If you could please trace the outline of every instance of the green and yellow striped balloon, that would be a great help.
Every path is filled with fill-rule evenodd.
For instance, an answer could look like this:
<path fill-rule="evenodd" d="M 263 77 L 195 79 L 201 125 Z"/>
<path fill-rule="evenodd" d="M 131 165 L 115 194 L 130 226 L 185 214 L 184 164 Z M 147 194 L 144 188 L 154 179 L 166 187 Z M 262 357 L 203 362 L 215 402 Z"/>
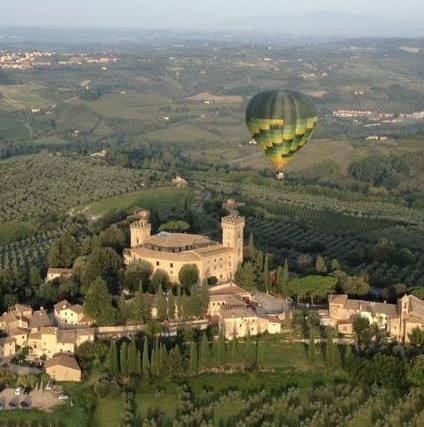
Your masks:
<path fill-rule="evenodd" d="M 250 101 L 246 110 L 246 121 L 248 129 L 252 136 L 261 147 L 276 169 L 281 170 L 287 163 L 293 154 L 300 150 L 310 139 L 317 122 L 317 114 L 313 105 L 306 96 L 298 92 L 286 90 L 272 90 L 258 93 Z"/>

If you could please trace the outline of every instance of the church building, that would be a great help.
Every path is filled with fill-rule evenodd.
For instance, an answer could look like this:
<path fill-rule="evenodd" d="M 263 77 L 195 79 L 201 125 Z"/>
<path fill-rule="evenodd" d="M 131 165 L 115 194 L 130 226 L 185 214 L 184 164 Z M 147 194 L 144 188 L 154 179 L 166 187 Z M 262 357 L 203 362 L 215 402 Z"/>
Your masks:
<path fill-rule="evenodd" d="M 240 215 L 237 210 L 231 210 L 229 214 L 221 219 L 222 235 L 222 243 L 216 242 L 205 236 L 185 233 L 179 233 L 161 232 L 152 236 L 148 210 L 142 210 L 130 219 L 131 248 L 124 250 L 124 260 L 127 265 L 136 260 L 144 260 L 151 263 L 155 271 L 160 269 L 166 272 L 172 282 L 178 282 L 178 275 L 181 268 L 188 263 L 197 265 L 201 281 L 214 276 L 220 284 L 234 279 L 236 271 L 243 259 L 243 235 L 245 223 L 245 218 Z"/>

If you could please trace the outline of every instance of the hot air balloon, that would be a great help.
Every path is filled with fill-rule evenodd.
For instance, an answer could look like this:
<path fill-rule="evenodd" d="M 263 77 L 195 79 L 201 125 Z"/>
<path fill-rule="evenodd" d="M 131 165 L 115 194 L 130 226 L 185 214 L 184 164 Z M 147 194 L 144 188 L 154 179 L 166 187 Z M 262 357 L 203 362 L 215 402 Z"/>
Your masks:
<path fill-rule="evenodd" d="M 281 179 L 284 175 L 281 170 L 286 166 L 291 157 L 305 145 L 310 139 L 317 122 L 317 113 L 311 101 L 301 93 L 288 90 L 271 90 L 258 93 L 250 100 L 246 110 L 246 124 L 253 138 L 264 151 L 266 156 L 270 160 L 277 172 L 276 176 Z"/>

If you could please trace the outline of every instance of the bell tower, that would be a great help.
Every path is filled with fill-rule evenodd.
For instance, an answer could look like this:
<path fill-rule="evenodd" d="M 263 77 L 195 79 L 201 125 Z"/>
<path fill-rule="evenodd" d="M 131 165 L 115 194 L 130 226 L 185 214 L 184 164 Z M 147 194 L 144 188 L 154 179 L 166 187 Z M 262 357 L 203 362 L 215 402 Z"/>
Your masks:
<path fill-rule="evenodd" d="M 151 234 L 151 225 L 149 221 L 149 210 L 142 210 L 136 214 L 136 220 L 130 224 L 131 248 L 135 248 L 143 245 L 145 241 Z"/>
<path fill-rule="evenodd" d="M 233 248 L 234 250 L 234 256 L 233 261 L 234 273 L 238 266 L 242 263 L 243 259 L 243 247 L 244 249 L 243 237 L 245 222 L 245 218 L 239 215 L 239 212 L 236 210 L 232 210 L 229 215 L 226 216 L 221 219 L 222 231 L 222 244 L 224 247 Z"/>

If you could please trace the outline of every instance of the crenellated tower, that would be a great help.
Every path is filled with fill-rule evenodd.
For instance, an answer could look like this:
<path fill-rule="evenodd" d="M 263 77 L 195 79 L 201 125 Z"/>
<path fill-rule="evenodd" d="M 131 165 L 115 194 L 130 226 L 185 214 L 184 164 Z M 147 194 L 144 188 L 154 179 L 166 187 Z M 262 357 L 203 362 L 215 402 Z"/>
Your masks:
<path fill-rule="evenodd" d="M 245 224 L 245 218 L 239 215 L 239 212 L 236 210 L 232 210 L 229 215 L 226 216 L 221 219 L 222 231 L 222 244 L 224 247 L 233 248 L 234 250 L 234 257 L 233 261 L 234 265 L 234 270 L 242 263 L 243 259 L 243 253 L 244 243 L 243 236 Z"/>
<path fill-rule="evenodd" d="M 142 246 L 147 238 L 151 236 L 151 225 L 149 219 L 149 215 L 150 217 L 149 211 L 145 209 L 146 210 L 142 210 L 136 214 L 136 221 L 131 222 L 130 226 L 131 248 L 134 248 Z"/>

